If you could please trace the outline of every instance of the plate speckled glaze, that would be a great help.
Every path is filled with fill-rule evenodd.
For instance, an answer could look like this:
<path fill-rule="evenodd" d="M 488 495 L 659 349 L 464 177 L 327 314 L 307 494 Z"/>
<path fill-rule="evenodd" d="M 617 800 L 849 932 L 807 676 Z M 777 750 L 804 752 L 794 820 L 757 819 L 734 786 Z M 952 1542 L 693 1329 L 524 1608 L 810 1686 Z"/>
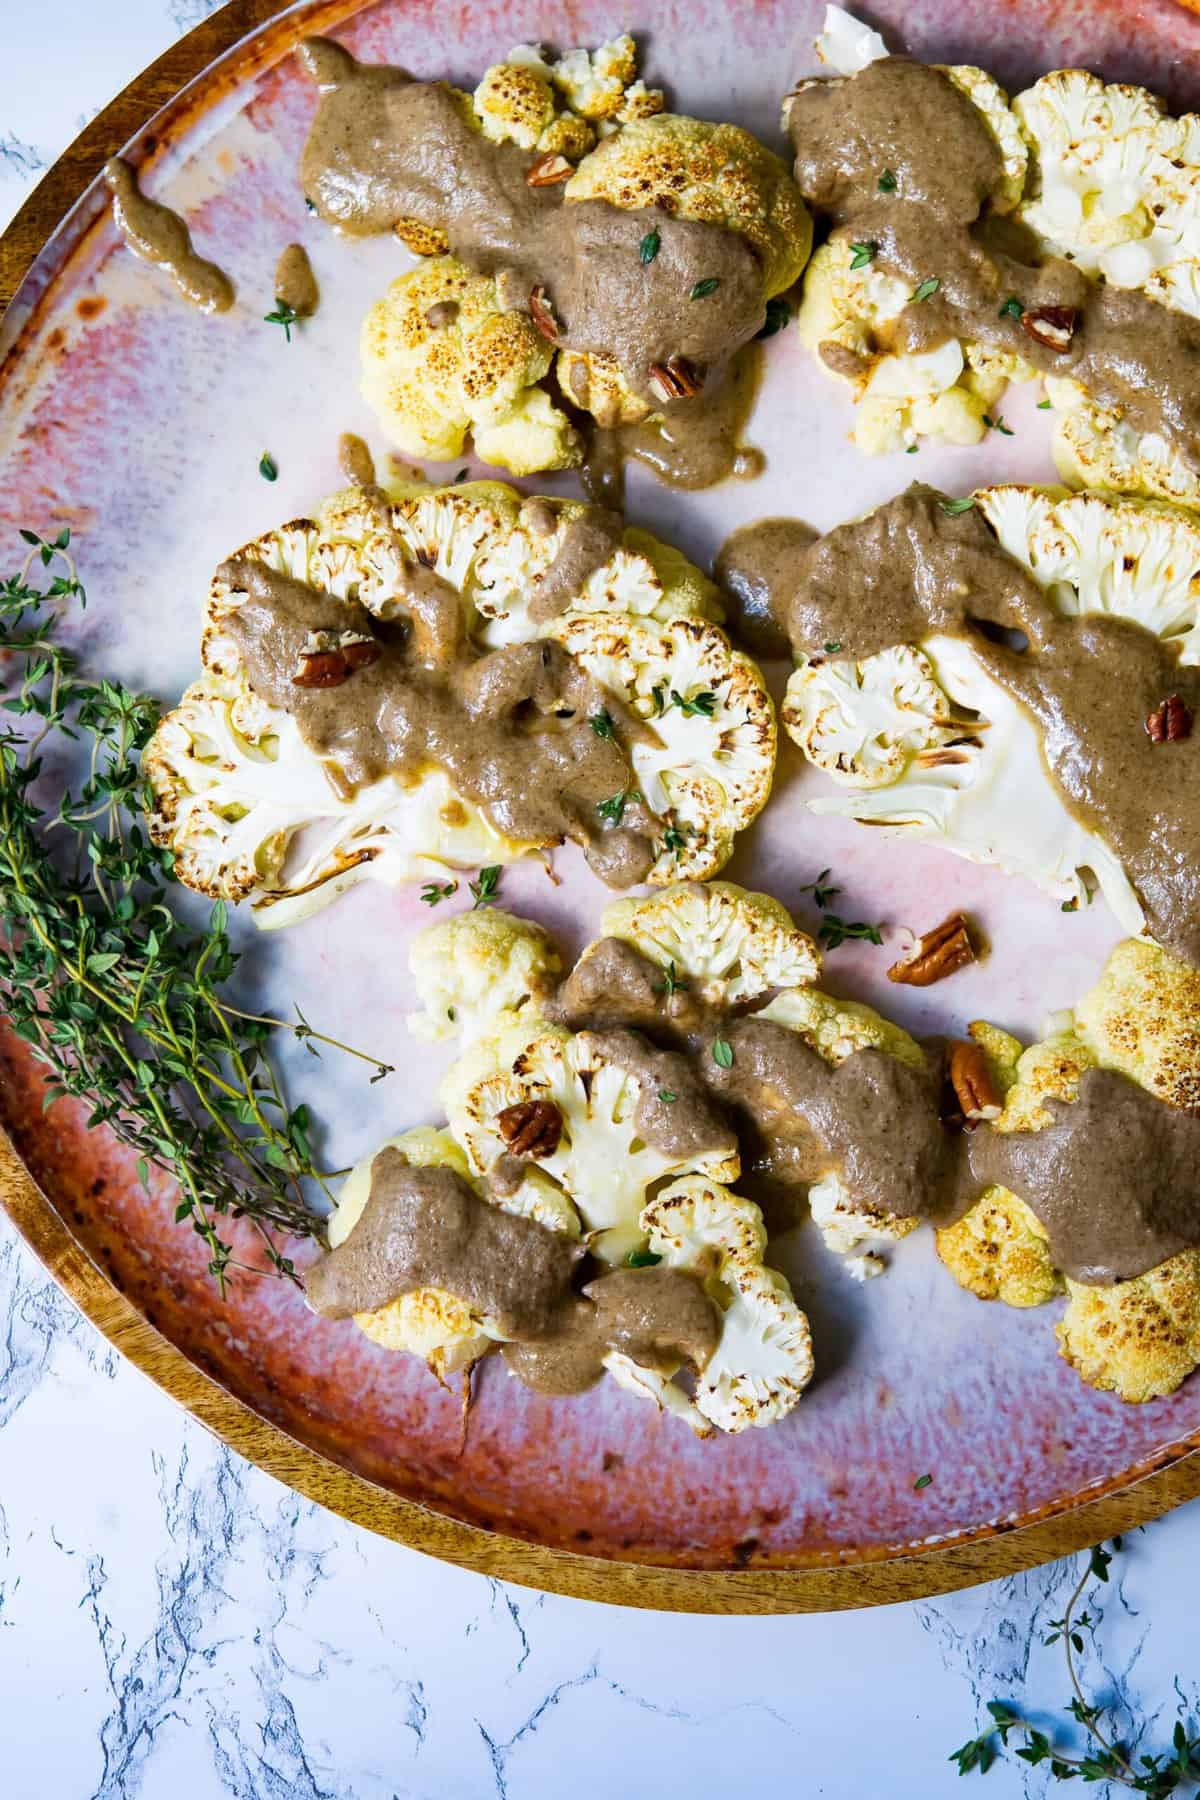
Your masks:
<path fill-rule="evenodd" d="M 541 1544 L 682 1569 L 792 1568 L 902 1556 L 929 1544 L 968 1543 L 1122 1486 L 1200 1442 L 1200 1378 L 1169 1399 L 1134 1409 L 1084 1386 L 1054 1353 L 1054 1306 L 1023 1314 L 972 1300 L 938 1265 L 928 1232 L 899 1246 L 886 1279 L 858 1288 L 805 1227 L 772 1246 L 813 1322 L 819 1376 L 795 1414 L 771 1430 L 704 1441 L 608 1384 L 580 1400 L 552 1402 L 524 1391 L 494 1362 L 481 1367 L 465 1432 L 458 1393 L 441 1389 L 416 1360 L 385 1354 L 349 1325 L 315 1319 L 285 1283 L 242 1278 L 222 1303 L 207 1282 L 201 1245 L 174 1224 L 167 1185 L 143 1192 L 129 1157 L 65 1102 L 42 1114 L 40 1079 L 21 1044 L 0 1043 L 0 1118 L 79 1245 L 172 1343 L 240 1400 L 346 1470 L 456 1518 Z M 306 510 L 336 485 L 337 434 L 357 429 L 381 455 L 385 446 L 357 391 L 357 328 L 367 306 L 407 260 L 392 242 L 338 243 L 305 209 L 294 172 L 315 97 L 287 49 L 317 15 L 362 56 L 466 81 L 518 42 L 596 43 L 629 26 L 640 33 L 647 79 L 665 82 L 676 109 L 740 121 L 774 144 L 781 92 L 812 67 L 819 0 L 631 5 L 381 0 L 377 5 L 300 7 L 198 84 L 183 115 L 134 141 L 149 190 L 187 213 L 197 244 L 235 277 L 240 300 L 232 315 L 203 319 L 121 246 L 94 189 L 39 255 L 0 334 L 0 539 L 16 563 L 17 527 L 72 528 L 91 603 L 73 633 L 88 665 L 173 699 L 197 670 L 201 603 L 214 563 L 249 536 Z M 785 746 L 770 808 L 742 843 L 727 876 L 776 894 L 812 924 L 799 888 L 827 864 L 836 869 L 846 914 L 925 928 L 957 905 L 972 911 L 993 947 L 987 961 L 923 996 L 884 983 L 895 949 L 848 946 L 828 958 L 826 986 L 876 1003 L 914 1029 L 955 1031 L 982 1015 L 1027 1035 L 1086 989 L 1119 932 L 1102 907 L 1070 918 L 1023 883 L 802 810 L 820 782 Z M 917 474 L 958 492 L 986 479 L 1051 479 L 1047 425 L 1030 390 L 1005 402 L 1013 436 L 970 449 L 864 461 L 848 447 L 849 403 L 822 378 L 792 332 L 772 340 L 751 439 L 767 452 L 767 475 L 705 494 L 676 495 L 634 471 L 626 509 L 704 562 L 734 524 L 768 513 L 795 513 L 822 529 L 881 502 Z M 434 1092 L 449 1053 L 408 1039 L 407 939 L 428 917 L 416 894 L 364 888 L 278 940 L 244 930 L 254 991 L 277 1009 L 299 999 L 311 1020 L 399 1065 L 389 1082 L 372 1087 L 334 1061 L 292 1056 L 288 1073 L 327 1127 L 327 1162 L 344 1166 L 391 1132 L 439 1116 Z M 868 11 L 894 44 L 929 60 L 979 62 L 1013 88 L 1068 63 L 1156 88 L 1178 108 L 1200 105 L 1200 21 L 1167 0 L 886 0 Z M 572 950 L 593 937 L 606 896 L 572 848 L 558 855 L 559 887 L 533 866 L 504 874 L 503 900 L 548 924 Z M 321 310 L 290 344 L 263 323 L 277 251 L 294 238 L 307 244 L 324 294 Z M 280 465 L 274 487 L 256 472 L 263 449 Z M 567 479 L 533 479 L 527 490 L 573 491 Z"/>

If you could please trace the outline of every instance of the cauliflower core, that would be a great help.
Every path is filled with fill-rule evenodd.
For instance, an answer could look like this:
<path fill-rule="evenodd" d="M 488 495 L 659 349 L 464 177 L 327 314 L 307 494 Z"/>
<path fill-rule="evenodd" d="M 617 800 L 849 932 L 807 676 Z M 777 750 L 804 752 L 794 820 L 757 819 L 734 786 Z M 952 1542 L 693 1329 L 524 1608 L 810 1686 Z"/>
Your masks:
<path fill-rule="evenodd" d="M 355 488 L 328 501 L 316 520 L 296 520 L 247 545 L 239 554 L 341 599 L 356 599 L 383 621 L 404 616 L 405 570 L 424 564 L 459 592 L 469 637 L 486 649 L 554 633 L 612 692 L 644 715 L 653 708 L 645 695 L 680 681 L 702 709 L 686 715 L 672 704 L 662 730 L 637 749 L 646 802 L 662 821 L 662 843 L 650 880 L 662 884 L 686 869 L 707 876 L 728 859 L 735 835 L 765 804 L 774 763 L 774 713 L 760 674 L 709 621 L 721 615 L 716 587 L 678 552 L 633 527 L 621 531 L 608 559 L 585 574 L 561 616 L 541 623 L 531 616 L 530 601 L 585 507 L 573 501 L 526 501 L 515 490 L 495 482 L 433 488 L 414 482 L 398 486 L 390 505 Z M 538 846 L 505 835 L 433 765 L 407 786 L 389 775 L 349 794 L 332 783 L 289 714 L 252 691 L 227 617 L 241 601 L 221 580 L 213 581 L 202 645 L 206 672 L 161 723 L 145 753 L 144 766 L 153 796 L 151 835 L 175 853 L 178 878 L 212 898 L 250 899 L 260 925 L 284 925 L 306 916 L 361 879 L 397 883 L 443 877 L 446 870 L 506 863 Z"/>
<path fill-rule="evenodd" d="M 1188 1251 L 1134 1279 L 1113 1285 L 1089 1286 L 1064 1277 L 1054 1266 L 1049 1244 L 1033 1212 L 1006 1188 L 992 1187 L 953 1227 L 937 1232 L 937 1252 L 961 1284 L 979 1297 L 1028 1308 L 1066 1291 L 1067 1304 L 1056 1331 L 1061 1354 L 1088 1383 L 1137 1403 L 1172 1393 L 1200 1362 L 1200 1253 Z M 1094 1066 L 1118 1070 L 1171 1105 L 1194 1106 L 1200 1093 L 1200 975 L 1144 941 L 1128 940 L 1114 950 L 1100 979 L 1056 1032 L 1011 1061 L 1011 1040 L 985 1025 L 971 1028 L 993 1068 L 1008 1069 L 1012 1079 L 995 1129 L 1036 1131 L 1050 1122 L 1047 1099 L 1073 1100 L 1083 1071 Z"/>

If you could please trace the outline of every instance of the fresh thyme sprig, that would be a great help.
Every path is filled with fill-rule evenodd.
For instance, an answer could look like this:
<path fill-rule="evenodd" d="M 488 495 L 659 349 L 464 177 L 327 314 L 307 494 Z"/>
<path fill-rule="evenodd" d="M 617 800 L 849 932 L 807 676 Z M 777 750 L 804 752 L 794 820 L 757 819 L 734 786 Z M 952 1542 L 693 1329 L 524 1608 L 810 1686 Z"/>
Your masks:
<path fill-rule="evenodd" d="M 1022 1731 L 1026 1741 L 1014 1751 L 1017 1758 L 1036 1767 L 1044 1763 L 1057 1781 L 1081 1777 L 1085 1783 L 1112 1783 L 1153 1800 L 1167 1800 L 1181 1789 L 1200 1782 L 1200 1736 L 1190 1736 L 1184 1718 L 1175 1719 L 1171 1751 L 1140 1754 L 1135 1763 L 1129 1750 L 1100 1723 L 1107 1709 L 1086 1699 L 1076 1660 L 1084 1651 L 1082 1631 L 1095 1624 L 1089 1611 L 1077 1611 L 1090 1581 L 1107 1582 L 1113 1554 L 1121 1549 L 1121 1539 L 1114 1538 L 1111 1551 L 1101 1546 L 1093 1547 L 1061 1618 L 1052 1621 L 1044 1645 L 1063 1644 L 1072 1694 L 1065 1710 L 1088 1734 L 1095 1748 L 1081 1757 L 1055 1749 L 1048 1735 L 1023 1719 L 1008 1702 L 995 1700 L 986 1703 L 992 1723 L 976 1738 L 969 1740 L 950 1756 L 962 1776 L 975 1770 L 985 1774 L 998 1757 L 997 1742 L 1006 1746 L 1011 1732 Z"/>
<path fill-rule="evenodd" d="M 228 1269 L 240 1266 L 217 1224 L 222 1219 L 248 1219 L 275 1271 L 296 1278 L 273 1234 L 320 1235 L 321 1223 L 307 1202 L 307 1183 L 323 1181 L 313 1158 L 308 1109 L 290 1105 L 266 1046 L 274 1029 L 291 1030 L 315 1055 L 317 1042 L 347 1050 L 314 1030 L 299 1010 L 294 1024 L 238 1010 L 224 992 L 240 961 L 227 936 L 225 903 L 216 902 L 203 929 L 186 924 L 167 903 L 173 857 L 150 843 L 137 819 L 147 796 L 139 758 L 159 719 L 156 702 L 108 680 L 87 680 L 57 637 L 60 609 L 67 600 L 87 604 L 63 530 L 52 542 L 23 530 L 29 549 L 17 574 L 0 583 L 0 646 L 11 674 L 2 709 L 24 725 L 0 731 L 0 1010 L 48 1072 L 45 1105 L 67 1096 L 89 1102 L 88 1127 L 104 1125 L 138 1153 L 138 1174 L 146 1185 L 155 1168 L 178 1183 L 177 1220 L 189 1220 L 208 1248 L 210 1272 L 223 1290 Z M 85 775 L 76 791 L 63 790 L 52 813 L 35 797 L 44 743 L 53 734 L 88 751 Z M 38 565 L 59 570 L 40 588 L 30 578 Z M 390 1067 L 366 1056 L 380 1078 Z"/>

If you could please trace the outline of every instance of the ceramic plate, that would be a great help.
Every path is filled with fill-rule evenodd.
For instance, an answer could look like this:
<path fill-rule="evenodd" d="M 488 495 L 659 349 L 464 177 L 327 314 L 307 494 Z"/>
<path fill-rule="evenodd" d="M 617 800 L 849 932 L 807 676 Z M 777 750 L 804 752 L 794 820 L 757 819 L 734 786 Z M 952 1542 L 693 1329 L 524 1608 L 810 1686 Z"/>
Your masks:
<path fill-rule="evenodd" d="M 1134 1409 L 1084 1386 L 1054 1352 L 1055 1306 L 1024 1314 L 974 1301 L 939 1266 L 927 1231 L 900 1246 L 886 1279 L 858 1288 L 806 1227 L 773 1245 L 813 1323 L 819 1378 L 782 1426 L 704 1441 L 608 1384 L 581 1399 L 553 1402 L 524 1391 L 496 1361 L 480 1368 L 465 1439 L 458 1393 L 443 1390 L 416 1360 L 376 1349 L 350 1324 L 317 1320 L 284 1282 L 240 1280 L 223 1303 L 206 1280 L 200 1243 L 174 1224 L 166 1183 L 145 1194 L 127 1154 L 84 1126 L 82 1109 L 62 1102 L 43 1115 L 39 1082 L 20 1044 L 5 1043 L 2 1114 L 28 1164 L 85 1251 L 184 1354 L 296 1439 L 362 1477 L 455 1517 L 547 1545 L 682 1568 L 791 1567 L 901 1555 L 928 1543 L 966 1542 L 1120 1486 L 1200 1440 L 1200 1378 L 1169 1399 Z M 295 169 L 316 96 L 287 50 L 313 14 L 307 7 L 200 81 L 170 129 L 135 142 L 149 190 L 187 214 L 199 246 L 236 278 L 240 304 L 224 318 L 196 316 L 120 244 L 98 193 L 87 195 L 40 255 L 4 327 L 0 439 L 0 539 L 15 567 L 19 527 L 72 531 L 91 604 L 73 632 L 87 665 L 173 700 L 197 671 L 201 606 L 213 565 L 242 541 L 309 508 L 337 485 L 336 438 L 350 429 L 385 449 L 357 389 L 357 335 L 362 314 L 406 260 L 393 241 L 339 242 L 304 208 Z M 896 948 L 849 945 L 828 958 L 827 986 L 878 1003 L 914 1030 L 957 1032 L 980 1015 L 1027 1035 L 1086 989 L 1119 932 L 1101 905 L 1070 918 L 1027 885 L 803 809 L 820 782 L 785 746 L 772 801 L 726 874 L 777 895 L 811 925 L 801 887 L 832 865 L 847 915 L 925 928 L 959 905 L 978 918 L 993 948 L 987 961 L 926 994 L 888 987 L 882 975 Z M 676 109 L 740 122 L 775 144 L 781 92 L 812 67 L 819 0 L 641 0 L 639 4 L 386 0 L 356 10 L 323 8 L 357 55 L 468 83 L 517 42 L 597 43 L 629 25 L 641 34 L 646 76 L 666 83 Z M 732 526 L 767 513 L 796 513 L 822 529 L 885 500 L 916 474 L 957 492 L 983 481 L 1051 478 L 1047 421 L 1032 389 L 1004 403 L 1014 435 L 970 449 L 864 461 L 849 448 L 850 404 L 817 370 L 792 330 L 767 345 L 765 382 L 750 434 L 768 458 L 763 478 L 684 496 L 631 474 L 628 514 L 705 562 Z M 375 1087 L 333 1061 L 295 1056 L 291 1078 L 325 1125 L 328 1166 L 347 1165 L 388 1134 L 438 1116 L 434 1092 L 448 1055 L 406 1037 L 408 937 L 429 918 L 416 893 L 362 889 L 282 937 L 265 939 L 244 927 L 255 990 L 278 1011 L 298 999 L 313 1022 L 398 1064 L 400 1072 Z M 981 63 L 1012 87 L 1076 62 L 1165 93 L 1176 107 L 1200 105 L 1200 20 L 1165 0 L 1140 0 L 1134 34 L 1126 0 L 882 0 L 870 13 L 896 44 L 930 60 Z M 504 873 L 504 902 L 544 922 L 573 950 L 594 935 L 606 895 L 572 847 L 558 855 L 559 887 L 535 865 Z M 278 250 L 294 238 L 306 243 L 323 291 L 322 309 L 291 344 L 263 322 Z M 264 449 L 280 467 L 274 487 L 257 474 Z"/>

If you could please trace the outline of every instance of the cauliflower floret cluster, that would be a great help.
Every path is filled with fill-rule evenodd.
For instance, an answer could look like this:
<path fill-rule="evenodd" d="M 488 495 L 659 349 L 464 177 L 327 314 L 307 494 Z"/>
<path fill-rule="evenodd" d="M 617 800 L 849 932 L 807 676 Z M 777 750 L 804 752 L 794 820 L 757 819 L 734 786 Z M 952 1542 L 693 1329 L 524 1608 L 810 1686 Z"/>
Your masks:
<path fill-rule="evenodd" d="M 782 713 L 784 727 L 810 760 L 853 794 L 812 800 L 810 809 L 903 828 L 968 858 L 1024 875 L 1068 905 L 1087 901 L 1090 871 L 1124 929 L 1140 933 L 1145 922 L 1141 904 L 1120 862 L 1104 840 L 1072 816 L 1045 767 L 1039 733 L 1027 714 L 984 669 L 966 641 L 934 634 L 916 647 L 885 651 L 859 662 L 843 658 L 805 659 L 790 679 Z M 974 500 L 1006 551 L 1029 571 L 1063 615 L 1104 612 L 1128 618 L 1176 645 L 1185 666 L 1200 660 L 1200 529 L 1191 513 L 1161 503 L 1096 492 L 1075 493 L 1006 484 L 976 490 Z"/>
<path fill-rule="evenodd" d="M 244 547 L 239 554 L 342 599 L 357 599 L 381 620 L 399 616 L 405 564 L 419 560 L 458 590 L 473 640 L 487 649 L 554 631 L 620 699 L 648 714 L 643 691 L 668 693 L 678 680 L 698 706 L 683 724 L 673 716 L 638 752 L 647 803 L 662 818 L 663 845 L 650 880 L 668 882 L 682 872 L 715 873 L 732 850 L 733 837 L 765 804 L 774 766 L 774 713 L 760 674 L 709 621 L 722 615 L 716 587 L 677 551 L 636 528 L 626 528 L 608 560 L 589 574 L 564 615 L 546 624 L 530 618 L 529 601 L 583 505 L 557 500 L 527 502 L 513 488 L 491 481 L 440 488 L 402 483 L 390 504 L 354 488 L 325 502 L 317 519 L 295 520 Z M 205 674 L 164 718 L 145 753 L 144 765 L 153 797 L 150 824 L 154 841 L 174 850 L 180 880 L 215 899 L 251 900 L 259 925 L 287 925 L 314 912 L 359 879 L 395 884 L 518 858 L 536 847 L 503 834 L 433 766 L 408 786 L 386 776 L 348 795 L 333 786 L 289 715 L 253 693 L 227 619 L 243 599 L 218 577 L 211 586 L 203 637 Z"/>
<path fill-rule="evenodd" d="M 956 1225 L 937 1233 L 938 1253 L 962 1285 L 980 1297 L 1022 1307 L 1038 1305 L 1065 1290 L 1068 1304 L 1056 1329 L 1061 1355 L 1092 1385 L 1136 1403 L 1171 1393 L 1200 1362 L 1200 1252 L 1187 1251 L 1132 1280 L 1102 1287 L 1064 1278 L 1054 1266 L 1046 1236 L 1028 1206 L 1006 1189 L 993 1186 Z M 1013 1040 L 991 1027 L 972 1027 L 976 1041 L 999 1052 L 988 1061 L 1010 1081 L 995 1129 L 1035 1131 L 1052 1122 L 1047 1100 L 1073 1101 L 1083 1072 L 1094 1065 L 1123 1073 L 1171 1105 L 1191 1107 L 1200 1102 L 1200 975 L 1144 941 L 1129 940 L 1116 947 L 1099 981 L 1059 1029 L 1012 1061 Z"/>
<path fill-rule="evenodd" d="M 871 262 L 862 263 L 848 242 L 835 238 L 819 248 L 807 268 L 797 322 L 802 342 L 817 354 L 828 372 L 852 382 L 856 404 L 851 438 L 868 455 L 910 449 L 926 436 L 965 446 L 981 441 L 988 428 L 984 419 L 992 413 L 1008 381 L 1032 377 L 1034 372 L 1022 359 L 952 338 L 928 351 L 896 352 L 890 349 L 891 327 L 909 301 L 909 287 Z"/>
<path fill-rule="evenodd" d="M 728 859 L 736 836 L 766 805 L 774 770 L 776 739 L 774 709 L 760 671 L 744 654 L 733 650 L 723 632 L 705 621 L 684 617 L 656 626 L 626 616 L 570 614 L 555 622 L 549 632 L 602 684 L 619 695 L 629 709 L 649 726 L 645 738 L 632 746 L 631 759 L 640 792 L 652 811 L 667 822 L 661 848 L 648 879 L 661 885 L 681 878 L 704 879 L 716 873 Z"/>
<path fill-rule="evenodd" d="M 472 96 L 450 89 L 472 125 L 491 140 L 577 164 L 564 189 L 564 204 L 600 199 L 627 210 L 658 206 L 683 219 L 718 224 L 746 236 L 762 261 L 765 300 L 789 287 L 803 269 L 811 244 L 811 222 L 786 164 L 739 127 L 665 114 L 663 94 L 638 78 L 635 41 L 625 34 L 593 50 L 572 49 L 556 60 L 538 46 L 521 45 L 487 71 Z M 363 390 L 390 436 L 408 454 L 443 459 L 460 456 L 469 432 L 480 457 L 517 474 L 576 466 L 583 456 L 577 435 L 541 383 L 555 353 L 527 312 L 506 311 L 492 279 L 471 273 L 447 255 L 447 234 L 415 220 L 401 220 L 395 229 L 415 255 L 439 258 L 435 269 L 399 277 L 367 317 L 362 338 Z M 639 422 L 651 414 L 651 403 L 630 386 L 615 355 L 559 349 L 557 375 L 561 388 L 605 425 Z"/>
<path fill-rule="evenodd" d="M 367 315 L 361 336 L 362 391 L 391 440 L 408 455 L 444 461 L 462 455 L 469 433 L 481 458 L 516 474 L 578 466 L 583 454 L 579 435 L 539 383 L 550 368 L 553 352 L 528 313 L 503 307 L 493 278 L 471 272 L 451 256 L 438 256 L 396 279 Z"/>
<path fill-rule="evenodd" d="M 715 1427 L 729 1433 L 770 1425 L 792 1411 L 811 1379 L 814 1366 L 809 1326 L 784 1275 L 765 1266 L 766 1234 L 759 1207 L 715 1182 L 689 1175 L 662 1190 L 644 1209 L 639 1220 L 652 1255 L 702 1277 L 707 1291 L 722 1311 L 722 1331 L 717 1347 L 695 1382 L 692 1407 L 697 1417 L 689 1421 L 701 1434 Z"/>
<path fill-rule="evenodd" d="M 793 988 L 817 980 L 821 957 L 811 937 L 795 927 L 788 911 L 776 899 L 723 882 L 679 883 L 657 895 L 613 902 L 601 917 L 601 937 L 619 939 L 633 945 L 648 960 L 669 971 L 711 1006 L 730 1007 L 774 989 Z"/>
<path fill-rule="evenodd" d="M 1138 289 L 1165 306 L 1200 317 L 1200 123 L 1196 114 L 1172 118 L 1156 95 L 1075 69 L 1052 72 L 1011 101 L 983 70 L 959 65 L 942 70 L 982 113 L 1003 153 L 1003 180 L 990 205 L 995 212 L 1014 214 L 1050 254 L 1068 257 L 1083 269 L 1118 286 Z M 850 380 L 855 388 L 854 442 L 869 454 L 912 448 L 924 436 L 967 445 L 981 439 L 1006 383 L 1037 378 L 1026 360 L 954 340 L 917 354 L 890 354 L 888 327 L 909 299 L 906 288 L 869 262 L 855 270 L 852 246 L 836 240 L 816 253 L 807 271 L 798 323 L 804 342 L 817 352 L 823 343 L 838 346 L 843 356 L 822 358 L 830 372 Z M 1200 504 L 1200 477 L 1161 436 L 1136 432 L 1119 413 L 1099 406 L 1075 381 L 1051 378 L 1045 390 L 1057 417 L 1053 453 L 1066 480 L 1192 505 Z M 847 78 L 889 53 L 881 36 L 832 5 L 816 47 L 823 61 Z"/>
<path fill-rule="evenodd" d="M 784 1276 L 764 1264 L 767 1236 L 759 1207 L 728 1189 L 740 1171 L 736 1136 L 721 1126 L 710 1149 L 688 1157 L 671 1156 L 644 1140 L 636 1123 L 646 1074 L 632 1075 L 605 1054 L 603 1038 L 550 1025 L 540 1011 L 561 968 L 548 935 L 531 923 L 494 911 L 468 913 L 422 932 L 411 953 L 413 972 L 427 1011 L 413 1022 L 420 1036 L 461 1035 L 464 1050 L 442 1084 L 449 1128 L 414 1130 L 392 1141 L 411 1162 L 452 1166 L 485 1199 L 585 1241 L 590 1253 L 606 1264 L 660 1261 L 697 1277 L 723 1319 L 717 1348 L 688 1393 L 674 1378 L 610 1351 L 603 1364 L 618 1385 L 688 1423 L 699 1435 L 772 1424 L 793 1409 L 813 1373 L 810 1330 Z M 723 884 L 711 889 L 682 884 L 663 895 L 609 910 L 604 926 L 682 969 L 712 1004 L 736 1004 L 782 982 L 812 979 L 817 952 L 776 901 Z M 468 1365 L 504 1337 L 499 1321 L 473 1313 L 451 1295 L 423 1289 L 355 1320 L 377 1343 L 421 1354 L 440 1376 Z M 524 1176 L 512 1196 L 485 1186 L 485 1178 L 508 1150 L 498 1118 L 510 1105 L 550 1099 L 562 1117 L 561 1135 L 554 1150 L 523 1156 Z M 342 1243 L 361 1215 L 370 1190 L 371 1156 L 351 1171 L 330 1227 L 330 1245 Z M 920 1055 L 912 1041 L 863 1010 L 850 1008 L 881 1041 L 892 1031 L 906 1053 Z"/>

